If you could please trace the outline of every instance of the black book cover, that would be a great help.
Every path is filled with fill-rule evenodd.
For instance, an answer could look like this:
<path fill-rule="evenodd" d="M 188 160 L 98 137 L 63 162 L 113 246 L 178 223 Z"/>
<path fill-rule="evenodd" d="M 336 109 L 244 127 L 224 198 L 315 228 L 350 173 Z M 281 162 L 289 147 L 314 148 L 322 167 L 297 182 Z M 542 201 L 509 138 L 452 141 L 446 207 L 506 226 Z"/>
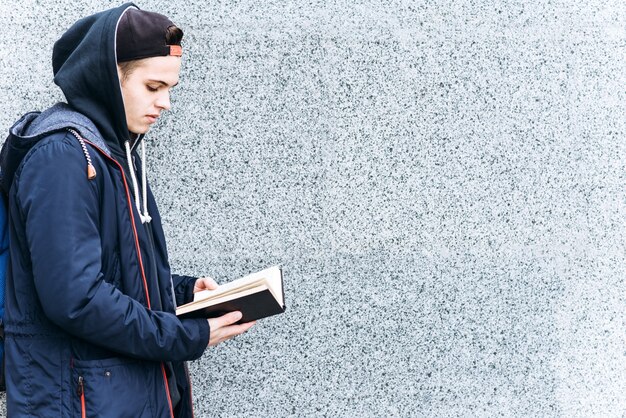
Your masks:
<path fill-rule="evenodd" d="M 281 306 L 271 293 L 269 289 L 265 290 L 238 298 L 220 303 L 216 305 L 201 308 L 178 316 L 181 318 L 209 318 L 218 317 L 230 312 L 237 311 L 242 312 L 242 319 L 236 323 L 244 323 L 282 313 L 285 311 L 285 307 Z"/>

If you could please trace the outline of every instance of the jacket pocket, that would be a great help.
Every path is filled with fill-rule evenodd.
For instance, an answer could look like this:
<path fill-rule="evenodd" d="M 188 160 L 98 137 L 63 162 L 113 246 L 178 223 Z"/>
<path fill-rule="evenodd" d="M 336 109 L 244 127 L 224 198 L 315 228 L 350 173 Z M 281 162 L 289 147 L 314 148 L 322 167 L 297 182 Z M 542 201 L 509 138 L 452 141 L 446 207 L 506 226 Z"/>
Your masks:
<path fill-rule="evenodd" d="M 72 370 L 72 380 L 75 389 L 72 403 L 74 412 L 72 416 L 81 418 L 110 417 L 120 418 L 153 417 L 154 387 L 153 368 L 158 367 L 158 363 L 154 363 L 117 357 L 98 360 L 74 360 Z"/>

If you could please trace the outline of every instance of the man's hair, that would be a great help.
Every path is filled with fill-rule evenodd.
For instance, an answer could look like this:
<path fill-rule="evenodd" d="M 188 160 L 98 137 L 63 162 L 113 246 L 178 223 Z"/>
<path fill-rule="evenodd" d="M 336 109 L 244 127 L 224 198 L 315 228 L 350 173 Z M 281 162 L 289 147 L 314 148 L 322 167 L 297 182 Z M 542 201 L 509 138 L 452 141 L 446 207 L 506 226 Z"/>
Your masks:
<path fill-rule="evenodd" d="M 173 46 L 180 46 L 183 36 L 183 31 L 179 28 L 173 25 L 173 26 L 168 27 L 165 37 L 166 45 Z M 124 82 L 130 75 L 141 63 L 142 59 L 137 60 L 133 60 L 124 62 L 118 64 L 120 68 L 122 75 L 120 82 Z"/>

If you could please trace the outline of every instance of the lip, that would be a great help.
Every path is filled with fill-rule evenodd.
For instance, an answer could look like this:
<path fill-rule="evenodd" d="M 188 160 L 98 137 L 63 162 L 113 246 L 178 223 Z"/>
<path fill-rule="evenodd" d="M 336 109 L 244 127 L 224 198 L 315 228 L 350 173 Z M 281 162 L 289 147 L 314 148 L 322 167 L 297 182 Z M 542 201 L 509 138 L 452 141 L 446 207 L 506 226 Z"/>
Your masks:
<path fill-rule="evenodd" d="M 146 115 L 146 117 L 148 120 L 150 124 L 152 124 L 156 122 L 159 116 L 160 115 Z"/>

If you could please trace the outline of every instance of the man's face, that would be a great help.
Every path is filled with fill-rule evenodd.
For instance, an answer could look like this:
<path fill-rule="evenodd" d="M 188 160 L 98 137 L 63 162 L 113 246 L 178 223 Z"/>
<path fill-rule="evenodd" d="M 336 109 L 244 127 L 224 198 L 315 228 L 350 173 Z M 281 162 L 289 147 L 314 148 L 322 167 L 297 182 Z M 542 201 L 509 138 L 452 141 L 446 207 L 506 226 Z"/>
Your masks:
<path fill-rule="evenodd" d="M 131 133 L 140 134 L 146 133 L 164 110 L 169 110 L 171 106 L 170 101 L 170 89 L 178 83 L 181 63 L 181 58 L 173 56 L 155 57 L 140 60 L 135 68 L 124 78 L 118 65 L 118 74 L 121 81 L 121 87 L 128 129 Z"/>

